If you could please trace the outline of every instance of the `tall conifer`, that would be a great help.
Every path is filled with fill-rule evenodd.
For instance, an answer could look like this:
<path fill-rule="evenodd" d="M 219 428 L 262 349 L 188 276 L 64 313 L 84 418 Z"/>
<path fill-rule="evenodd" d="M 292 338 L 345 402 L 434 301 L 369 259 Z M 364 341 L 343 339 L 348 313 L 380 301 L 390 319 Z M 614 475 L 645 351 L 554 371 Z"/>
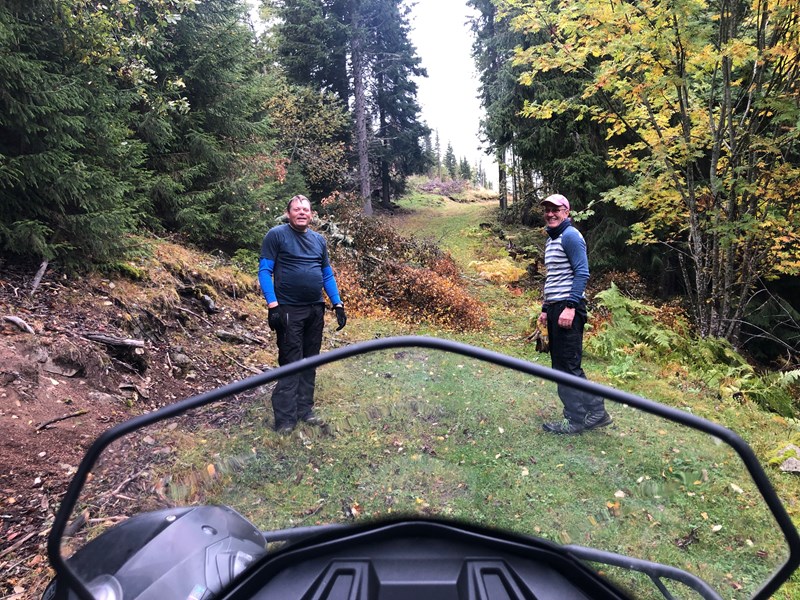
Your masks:
<path fill-rule="evenodd" d="M 66 263 L 110 261 L 123 250 L 125 234 L 133 228 L 141 202 L 142 175 L 136 170 L 142 159 L 142 146 L 130 138 L 130 93 L 117 87 L 102 65 L 84 59 L 88 53 L 83 33 L 53 1 L 27 0 L 0 5 L 0 247 L 5 254 L 37 260 L 60 259 Z"/>

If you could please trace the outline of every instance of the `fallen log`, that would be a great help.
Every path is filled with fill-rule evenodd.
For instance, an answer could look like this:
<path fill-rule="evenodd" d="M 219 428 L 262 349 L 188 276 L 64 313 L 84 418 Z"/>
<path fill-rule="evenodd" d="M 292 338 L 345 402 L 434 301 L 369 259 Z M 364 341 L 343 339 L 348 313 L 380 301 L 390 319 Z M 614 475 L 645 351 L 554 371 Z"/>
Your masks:
<path fill-rule="evenodd" d="M 100 333 L 84 333 L 81 337 L 97 342 L 116 347 L 135 348 L 144 348 L 146 343 L 142 340 L 123 338 Z"/>

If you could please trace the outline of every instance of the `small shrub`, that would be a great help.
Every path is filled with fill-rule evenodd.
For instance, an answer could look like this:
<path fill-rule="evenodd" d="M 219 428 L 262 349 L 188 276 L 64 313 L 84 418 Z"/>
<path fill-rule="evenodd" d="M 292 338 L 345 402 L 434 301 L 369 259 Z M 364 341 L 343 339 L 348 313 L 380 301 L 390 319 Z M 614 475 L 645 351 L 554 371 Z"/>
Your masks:
<path fill-rule="evenodd" d="M 232 263 L 243 272 L 257 275 L 259 266 L 259 253 L 255 251 L 247 249 L 239 249 L 233 254 Z"/>

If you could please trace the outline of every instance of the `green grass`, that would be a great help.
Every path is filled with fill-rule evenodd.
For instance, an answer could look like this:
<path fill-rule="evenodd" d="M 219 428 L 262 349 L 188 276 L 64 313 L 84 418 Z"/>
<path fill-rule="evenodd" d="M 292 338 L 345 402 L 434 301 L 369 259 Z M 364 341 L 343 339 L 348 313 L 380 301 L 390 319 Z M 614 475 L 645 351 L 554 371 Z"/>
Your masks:
<path fill-rule="evenodd" d="M 211 420 L 217 425 L 204 429 L 189 416 L 184 427 L 173 430 L 162 426 L 146 433 L 151 447 L 166 445 L 179 451 L 159 456 L 146 489 L 159 491 L 149 502 L 156 506 L 165 497 L 177 503 L 219 502 L 231 505 L 265 529 L 355 521 L 404 514 L 443 516 L 531 533 L 561 543 L 589 546 L 669 564 L 697 573 L 730 598 L 746 597 L 786 556 L 774 526 L 739 459 L 716 440 L 623 406 L 608 406 L 616 421 L 612 427 L 578 437 L 547 436 L 540 422 L 559 418 L 561 407 L 554 385 L 456 356 L 442 356 L 423 349 L 396 350 L 323 368 L 317 373 L 317 411 L 332 424 L 333 436 L 305 426 L 286 439 L 270 430 L 269 390 L 262 390 L 207 413 L 234 411 L 234 416 Z M 549 366 L 549 356 L 537 353 L 524 339 L 531 315 L 539 311 L 537 291 L 514 295 L 507 288 L 480 281 L 468 267 L 470 260 L 500 257 L 503 244 L 477 225 L 493 221 L 493 207 L 485 204 L 457 204 L 418 194 L 400 203 L 411 212 L 400 220 L 405 231 L 437 240 L 465 270 L 472 294 L 489 307 L 493 326 L 479 332 L 453 333 L 421 323 L 413 327 L 386 321 L 351 318 L 344 339 L 355 341 L 409 333 L 447 337 Z M 713 419 L 739 432 L 761 457 L 798 429 L 797 424 L 771 415 L 750 404 L 725 404 L 677 370 L 641 361 L 627 368 L 637 375 L 627 379 L 615 362 L 587 355 L 583 364 L 590 378 Z M 800 486 L 792 477 L 772 469 L 768 473 L 792 514 Z M 618 569 L 602 569 L 635 590 L 649 589 L 649 583 Z M 800 597 L 796 581 L 784 586 L 777 598 Z"/>
<path fill-rule="evenodd" d="M 468 263 L 477 259 L 484 260 L 502 256 L 502 245 L 493 241 L 490 232 L 480 228 L 480 222 L 494 222 L 495 204 L 486 202 L 461 204 L 449 201 L 439 195 L 415 194 L 401 199 L 398 203 L 404 212 L 391 222 L 403 234 L 434 241 L 449 252 L 461 267 L 467 269 Z"/>
<path fill-rule="evenodd" d="M 221 425 L 199 429 L 197 418 L 189 416 L 178 430 L 162 426 L 141 434 L 156 448 L 179 441 L 180 452 L 162 458 L 152 471 L 153 486 L 178 504 L 219 503 L 231 505 L 264 529 L 347 522 L 407 514 L 452 518 L 538 535 L 556 542 L 584 545 L 682 567 L 727 590 L 729 573 L 733 573 L 736 585 L 750 592 L 786 555 L 767 512 L 758 504 L 755 488 L 735 455 L 716 440 L 624 406 L 608 406 L 616 419 L 612 427 L 578 437 L 551 436 L 541 431 L 541 420 L 557 418 L 561 409 L 554 385 L 533 377 L 455 355 L 442 354 L 425 349 L 395 349 L 318 369 L 317 405 L 319 414 L 332 424 L 332 436 L 306 426 L 284 439 L 269 429 L 267 390 L 206 411 L 205 417 Z M 635 578 L 618 574 L 627 585 L 635 585 Z M 695 537 L 695 541 L 681 549 L 679 542 Z M 215 418 L 233 411 L 233 418 Z"/>

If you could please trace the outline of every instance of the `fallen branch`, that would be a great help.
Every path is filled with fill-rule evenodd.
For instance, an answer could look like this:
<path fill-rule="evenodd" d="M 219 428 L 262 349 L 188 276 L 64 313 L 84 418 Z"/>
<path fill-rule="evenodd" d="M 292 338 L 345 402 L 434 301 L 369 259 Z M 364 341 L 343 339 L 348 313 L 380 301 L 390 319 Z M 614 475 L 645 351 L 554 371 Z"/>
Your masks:
<path fill-rule="evenodd" d="M 248 366 L 240 362 L 233 357 L 226 353 L 227 352 L 222 351 L 223 355 L 238 365 L 242 368 L 248 370 L 253 373 L 257 374 L 261 374 L 263 372 L 258 370 L 253 367 Z"/>
<path fill-rule="evenodd" d="M 267 343 L 262 339 L 251 335 L 232 332 L 224 330 L 218 330 L 214 333 L 218 338 L 226 342 L 241 344 L 251 344 L 264 345 Z"/>
<path fill-rule="evenodd" d="M 36 292 L 46 271 L 50 261 L 44 260 L 41 264 L 39 269 L 36 274 L 32 283 L 30 295 L 33 296 Z"/>
<path fill-rule="evenodd" d="M 77 516 L 74 520 L 67 524 L 67 525 L 64 529 L 63 537 L 70 537 L 74 536 L 77 532 L 85 526 L 89 518 L 89 512 L 87 508 L 82 513 Z"/>
<path fill-rule="evenodd" d="M 202 316 L 195 312 L 185 308 L 181 307 L 174 307 L 178 310 L 186 313 L 196 317 L 204 322 L 209 326 L 213 326 L 213 324 Z"/>
<path fill-rule="evenodd" d="M 134 474 L 123 481 L 118 485 L 115 489 L 103 494 L 103 497 L 121 497 L 120 494 L 123 489 L 128 485 L 143 475 L 148 470 L 144 469 Z M 132 500 L 131 498 L 123 497 L 121 498 L 128 500 Z"/>
<path fill-rule="evenodd" d="M 2 558 L 6 555 L 16 550 L 24 544 L 28 540 L 38 533 L 34 531 L 29 533 L 16 542 L 12 545 L 0 552 L 0 558 Z"/>
<path fill-rule="evenodd" d="M 108 517 L 96 518 L 92 518 L 88 519 L 88 523 L 90 524 L 105 523 L 109 522 L 114 523 L 119 523 L 129 519 L 129 517 L 125 516 L 110 516 Z"/>
<path fill-rule="evenodd" d="M 100 333 L 86 333 L 81 336 L 89 340 L 117 347 L 121 347 L 144 348 L 145 342 L 141 340 L 126 338 L 122 338 Z"/>
<path fill-rule="evenodd" d="M 143 379 L 140 372 L 133 366 L 125 362 L 118 359 L 112 357 L 111 359 L 113 363 L 117 364 L 123 368 L 131 373 L 136 375 Z"/>
<path fill-rule="evenodd" d="M 21 330 L 27 333 L 35 334 L 35 330 L 22 319 L 15 316 L 7 315 L 2 318 L 6 321 L 12 323 L 18 327 Z"/>
<path fill-rule="evenodd" d="M 42 430 L 55 423 L 83 415 L 87 413 L 87 410 L 80 410 L 73 413 L 52 419 L 41 424 L 42 425 L 37 426 L 36 431 Z"/>

